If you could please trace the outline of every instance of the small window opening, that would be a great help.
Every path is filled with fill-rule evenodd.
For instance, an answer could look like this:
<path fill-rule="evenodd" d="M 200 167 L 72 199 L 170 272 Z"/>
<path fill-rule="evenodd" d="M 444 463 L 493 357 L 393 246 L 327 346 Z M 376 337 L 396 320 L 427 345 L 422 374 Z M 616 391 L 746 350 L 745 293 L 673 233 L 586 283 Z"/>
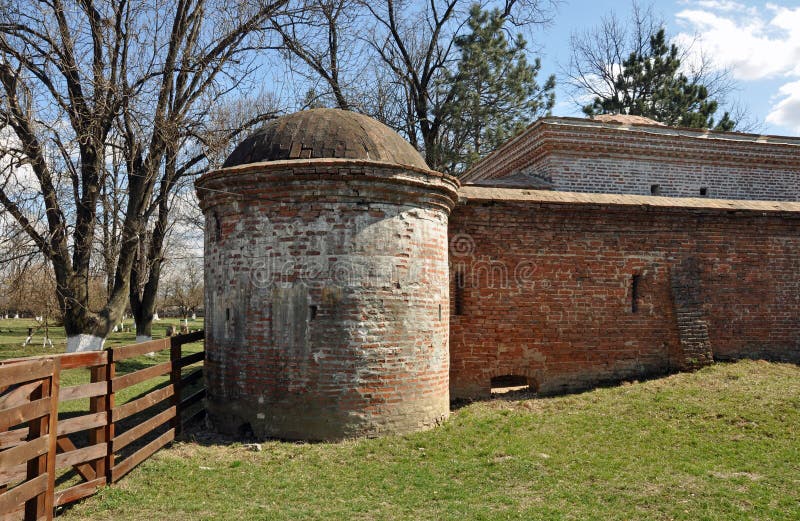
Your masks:
<path fill-rule="evenodd" d="M 454 307 L 454 313 L 457 317 L 464 314 L 463 306 L 464 292 L 464 277 L 462 272 L 458 271 L 455 274 L 455 284 Z"/>
<path fill-rule="evenodd" d="M 662 195 L 661 194 L 661 186 L 658 184 L 655 184 L 651 185 L 650 190 L 651 195 L 656 196 Z"/>
<path fill-rule="evenodd" d="M 708 195 L 708 188 L 706 187 L 701 187 L 699 191 L 701 197 L 707 197 Z"/>
<path fill-rule="evenodd" d="M 214 219 L 212 235 L 213 234 L 212 240 L 220 240 L 221 236 L 221 222 L 218 215 L 215 211 L 212 215 L 213 215 L 213 221 Z"/>
<path fill-rule="evenodd" d="M 491 394 L 504 394 L 512 392 L 522 392 L 531 390 L 528 378 L 521 375 L 512 375 L 508 374 L 491 378 Z"/>
<path fill-rule="evenodd" d="M 632 275 L 631 288 L 631 309 L 632 313 L 637 313 L 639 309 L 639 289 L 641 279 L 641 275 L 637 274 Z"/>
<path fill-rule="evenodd" d="M 442 305 L 440 304 L 438 305 L 438 309 L 439 321 L 443 320 L 442 319 Z"/>
<path fill-rule="evenodd" d="M 226 313 L 225 311 L 226 316 L 225 320 L 228 321 L 230 320 L 230 308 L 226 308 Z"/>
<path fill-rule="evenodd" d="M 313 320 L 316 318 L 318 310 L 318 306 L 316 305 L 310 305 L 309 308 L 309 320 Z"/>

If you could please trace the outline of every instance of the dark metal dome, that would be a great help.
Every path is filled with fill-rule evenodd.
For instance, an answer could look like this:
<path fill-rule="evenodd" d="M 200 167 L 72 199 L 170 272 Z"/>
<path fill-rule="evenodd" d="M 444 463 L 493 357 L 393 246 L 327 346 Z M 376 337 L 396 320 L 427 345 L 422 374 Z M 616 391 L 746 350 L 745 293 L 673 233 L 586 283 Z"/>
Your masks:
<path fill-rule="evenodd" d="M 228 157 L 223 166 L 228 167 L 258 162 L 297 159 L 332 158 L 343 158 L 380 161 L 428 169 L 424 160 L 417 150 L 391 128 L 367 116 L 353 112 L 336 109 L 313 109 L 277 118 L 244 140 Z"/>

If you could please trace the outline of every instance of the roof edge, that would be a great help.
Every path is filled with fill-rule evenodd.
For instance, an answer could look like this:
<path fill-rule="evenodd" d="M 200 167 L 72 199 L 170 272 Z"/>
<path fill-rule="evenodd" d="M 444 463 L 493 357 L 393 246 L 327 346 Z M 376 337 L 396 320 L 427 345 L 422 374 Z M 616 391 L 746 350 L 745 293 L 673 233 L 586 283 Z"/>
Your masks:
<path fill-rule="evenodd" d="M 459 189 L 459 197 L 467 201 L 498 201 L 572 205 L 593 205 L 627 207 L 704 210 L 720 212 L 743 211 L 765 213 L 793 213 L 800 219 L 800 202 L 741 200 L 713 199 L 705 198 L 684 198 L 653 196 L 572 192 L 507 188 L 481 187 L 466 184 Z"/>

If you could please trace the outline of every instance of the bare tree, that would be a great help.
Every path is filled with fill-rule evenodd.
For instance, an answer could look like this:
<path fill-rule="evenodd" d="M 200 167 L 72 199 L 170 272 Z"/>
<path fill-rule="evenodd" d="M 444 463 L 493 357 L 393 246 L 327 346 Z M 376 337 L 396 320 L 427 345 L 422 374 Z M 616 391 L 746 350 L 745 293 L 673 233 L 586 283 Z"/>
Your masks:
<path fill-rule="evenodd" d="M 181 263 L 180 270 L 173 270 L 168 276 L 163 289 L 163 305 L 168 308 L 173 308 L 177 310 L 182 318 L 186 319 L 192 314 L 197 312 L 203 306 L 203 282 L 202 263 L 195 260 Z"/>
<path fill-rule="evenodd" d="M 187 131 L 181 126 L 203 93 L 218 87 L 220 94 L 236 87 L 236 72 L 252 70 L 252 53 L 263 43 L 258 38 L 272 16 L 285 0 L 226 3 L 201 0 L 174 0 L 161 5 L 141 0 L 52 0 L 36 3 L 14 0 L 0 12 L 0 125 L 10 127 L 20 146 L 3 148 L 2 155 L 15 165 L 29 165 L 36 185 L 35 203 L 46 217 L 47 228 L 38 227 L 20 200 L 0 183 L 0 203 L 15 219 L 52 265 L 70 350 L 98 349 L 126 308 L 138 244 L 151 210 L 162 167 L 179 154 L 176 144 Z M 108 150 L 117 124 L 126 152 L 124 188 L 126 196 L 112 286 L 101 308 L 91 309 L 89 290 L 91 259 L 95 241 L 98 208 L 107 172 Z M 173 183 L 167 179 L 165 193 Z"/>
<path fill-rule="evenodd" d="M 211 167 L 220 166 L 225 157 L 241 134 L 276 116 L 279 112 L 272 96 L 261 95 L 253 97 L 245 96 L 229 102 L 199 103 L 197 110 L 188 111 L 182 116 L 177 116 L 173 124 L 176 128 L 187 129 L 168 141 L 163 151 L 163 164 L 159 165 L 160 177 L 147 213 L 152 216 L 152 226 L 141 235 L 137 253 L 137 258 L 132 267 L 130 291 L 130 306 L 136 326 L 137 339 L 141 341 L 150 339 L 162 266 L 168 255 L 166 251 L 169 234 L 176 221 L 171 218 L 174 201 L 182 193 L 191 192 L 191 180 Z M 130 125 L 131 120 L 126 118 L 129 141 L 126 149 L 129 153 L 141 150 L 134 136 L 141 138 L 142 127 Z M 182 67 L 177 73 L 177 84 L 183 83 L 180 77 L 186 70 Z M 130 164 L 141 164 L 136 157 L 130 157 Z M 174 107 L 170 107 L 170 113 L 175 114 L 181 113 Z"/>
<path fill-rule="evenodd" d="M 306 92 L 314 92 L 316 97 L 331 96 L 336 107 L 346 110 L 352 109 L 353 105 L 348 91 L 352 81 L 357 76 L 356 71 L 364 69 L 364 61 L 358 36 L 358 28 L 363 22 L 361 4 L 356 0 L 306 0 L 286 12 L 283 16 L 272 18 L 273 28 L 280 34 L 287 63 L 292 71 L 313 82 L 319 78 L 326 86 L 326 91 L 318 95 L 314 87 Z M 295 59 L 300 61 L 301 67 L 294 66 Z"/>
<path fill-rule="evenodd" d="M 447 162 L 442 153 L 442 141 L 449 111 L 445 108 L 454 101 L 455 91 L 443 82 L 457 58 L 454 44 L 457 36 L 463 33 L 472 2 L 460 0 L 432 0 L 420 10 L 410 9 L 407 4 L 393 0 L 386 0 L 379 2 L 364 2 L 376 24 L 368 41 L 381 62 L 394 76 L 396 86 L 402 92 L 401 120 L 392 124 L 402 131 L 416 148 L 424 152 L 428 165 L 435 169 L 446 169 Z M 497 6 L 507 27 L 531 26 L 548 22 L 555 2 L 532 0 L 506 0 Z"/>
<path fill-rule="evenodd" d="M 621 19 L 614 10 L 602 17 L 598 25 L 581 32 L 573 32 L 570 38 L 571 52 L 569 62 L 562 70 L 562 74 L 570 88 L 573 101 L 582 109 L 596 99 L 622 99 L 627 95 L 635 98 L 637 93 L 623 92 L 619 78 L 623 71 L 623 64 L 633 56 L 647 56 L 650 52 L 651 38 L 659 33 L 665 25 L 664 20 L 658 16 L 651 4 L 642 5 L 635 0 L 631 4 L 629 19 Z M 707 91 L 707 98 L 715 100 L 722 105 L 729 105 L 728 98 L 736 89 L 730 71 L 715 64 L 713 60 L 693 43 L 678 45 L 677 58 L 681 65 L 680 72 L 686 76 L 689 85 L 703 85 Z M 747 118 L 740 105 L 733 115 L 739 129 L 739 121 Z"/>

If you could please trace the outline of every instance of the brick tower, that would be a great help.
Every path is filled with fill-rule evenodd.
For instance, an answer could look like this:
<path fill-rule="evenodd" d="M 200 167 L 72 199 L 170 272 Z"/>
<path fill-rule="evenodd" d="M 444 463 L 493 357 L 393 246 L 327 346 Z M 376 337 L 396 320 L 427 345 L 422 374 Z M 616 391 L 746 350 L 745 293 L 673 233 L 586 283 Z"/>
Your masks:
<path fill-rule="evenodd" d="M 205 175 L 195 183 L 205 218 L 205 289 L 208 408 L 212 424 L 222 432 L 253 432 L 256 436 L 309 440 L 329 440 L 413 431 L 433 426 L 447 417 L 449 409 L 449 367 L 448 216 L 457 199 L 458 180 L 430 170 L 416 150 L 391 129 L 366 116 L 333 109 L 315 109 L 279 118 L 241 143 L 221 169 Z"/>

